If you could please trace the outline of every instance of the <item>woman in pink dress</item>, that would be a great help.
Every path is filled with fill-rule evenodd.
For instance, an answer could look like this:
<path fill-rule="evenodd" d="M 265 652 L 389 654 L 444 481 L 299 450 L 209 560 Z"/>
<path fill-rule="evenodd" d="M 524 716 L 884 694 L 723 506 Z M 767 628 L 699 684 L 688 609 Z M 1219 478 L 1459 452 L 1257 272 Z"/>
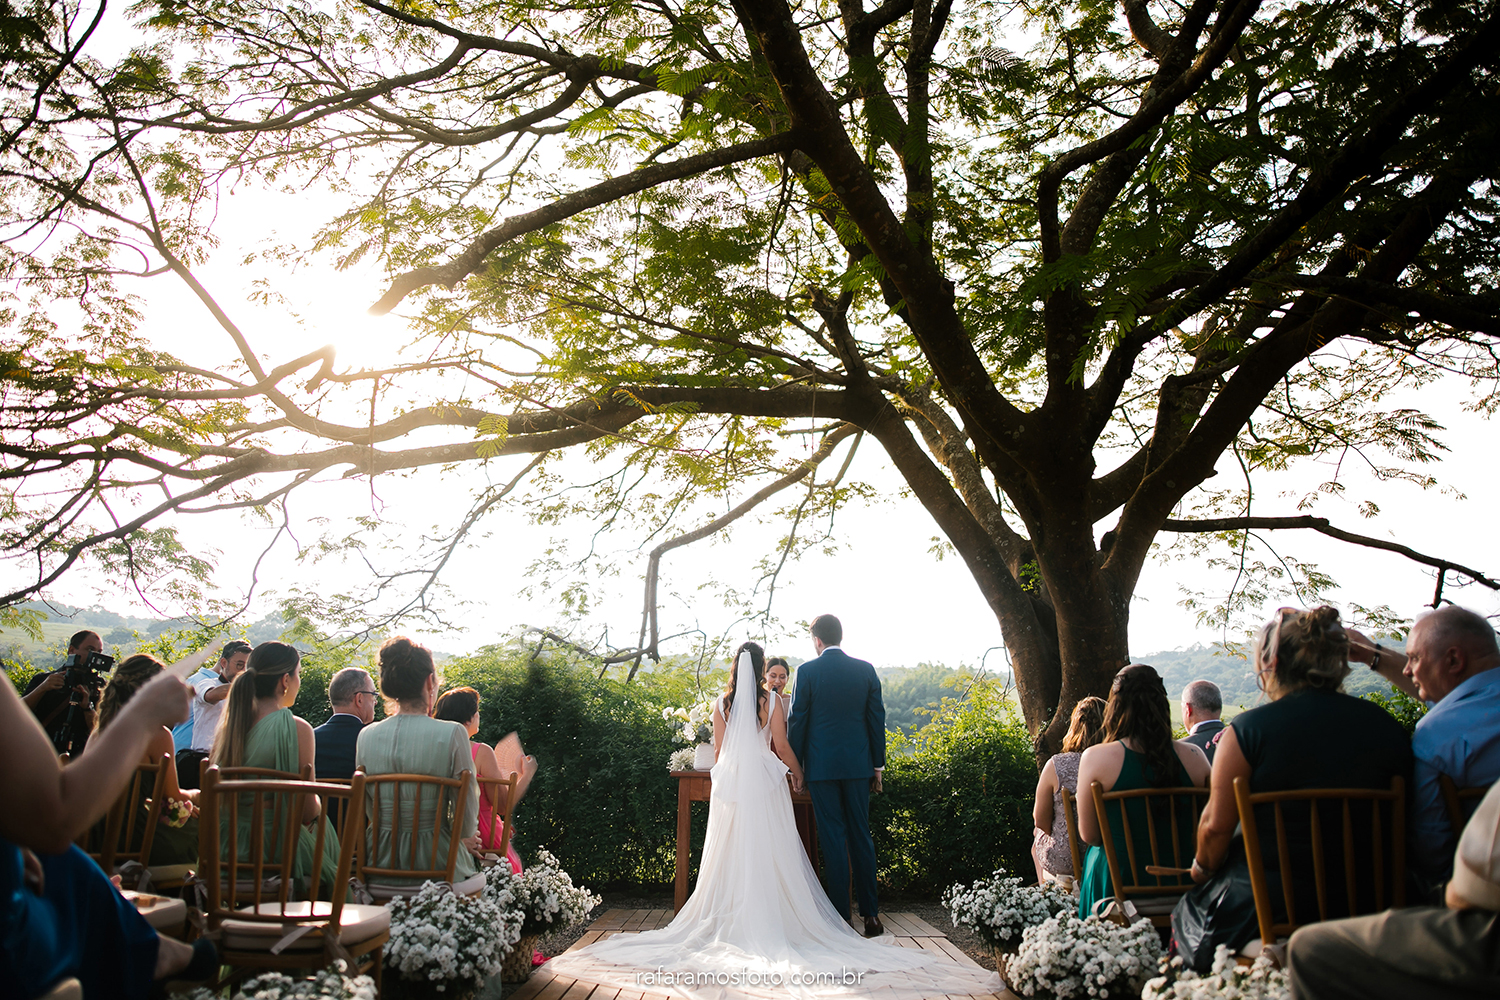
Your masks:
<path fill-rule="evenodd" d="M 494 750 L 488 745 L 473 739 L 479 729 L 479 694 L 474 688 L 465 686 L 448 690 L 438 698 L 433 710 L 434 717 L 440 720 L 453 721 L 465 726 L 471 739 L 471 754 L 480 783 L 481 799 L 478 822 L 478 831 L 482 846 L 486 849 L 498 851 L 503 835 L 503 824 L 495 812 L 495 805 L 483 780 L 504 780 Z M 506 858 L 514 873 L 521 874 L 522 863 L 513 843 L 506 846 Z"/>

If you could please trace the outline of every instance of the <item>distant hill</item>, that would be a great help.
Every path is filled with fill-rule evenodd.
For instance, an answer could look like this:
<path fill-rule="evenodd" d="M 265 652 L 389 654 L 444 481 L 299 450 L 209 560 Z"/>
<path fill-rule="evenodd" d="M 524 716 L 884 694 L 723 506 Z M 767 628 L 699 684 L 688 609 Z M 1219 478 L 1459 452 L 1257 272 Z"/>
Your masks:
<path fill-rule="evenodd" d="M 35 610 L 47 617 L 41 623 L 42 639 L 38 641 L 21 630 L 0 630 L 0 657 L 7 665 L 28 663 L 38 668 L 49 668 L 64 655 L 68 640 L 74 633 L 86 629 L 97 632 L 103 641 L 106 653 L 120 657 L 132 654 L 139 642 L 154 639 L 164 632 L 192 627 L 193 623 L 186 619 L 142 618 L 122 615 L 99 606 L 83 608 L 52 602 L 31 601 L 20 606 L 24 610 Z M 248 626 L 248 639 L 252 644 L 278 638 L 287 626 L 279 615 L 268 615 Z"/>
<path fill-rule="evenodd" d="M 1206 679 L 1218 684 L 1223 696 L 1226 718 L 1259 704 L 1261 696 L 1252 668 L 1245 657 L 1226 653 L 1219 645 L 1205 646 L 1196 644 L 1185 649 L 1145 654 L 1135 657 L 1135 661 L 1152 665 L 1162 676 L 1172 704 L 1174 719 L 1180 722 L 1180 695 L 1183 688 L 1193 680 Z M 1343 688 L 1349 693 L 1360 697 L 1373 692 L 1386 694 L 1393 690 L 1391 685 L 1361 664 L 1356 663 Z M 1383 638 L 1382 644 L 1404 650 L 1404 643 Z"/>

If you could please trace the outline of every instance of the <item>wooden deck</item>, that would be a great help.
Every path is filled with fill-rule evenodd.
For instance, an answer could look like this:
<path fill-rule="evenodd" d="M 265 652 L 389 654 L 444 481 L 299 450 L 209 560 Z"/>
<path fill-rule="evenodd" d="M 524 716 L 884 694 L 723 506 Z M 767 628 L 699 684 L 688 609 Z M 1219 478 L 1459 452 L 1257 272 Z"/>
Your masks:
<path fill-rule="evenodd" d="M 536 969 L 529 980 L 507 996 L 506 1000 L 669 1000 L 666 995 L 595 984 L 550 973 L 550 963 Z M 982 968 L 937 929 L 914 913 L 881 913 L 881 919 L 887 930 L 901 947 L 924 949 L 941 953 L 958 963 L 975 968 Z M 568 951 L 616 934 L 630 934 L 662 927 L 669 923 L 674 915 L 672 910 L 610 909 L 592 923 L 582 937 Z M 1014 994 L 1005 991 L 999 994 L 985 994 L 972 1000 L 1016 1000 Z M 947 1000 L 970 1000 L 970 998 L 951 997 Z"/>

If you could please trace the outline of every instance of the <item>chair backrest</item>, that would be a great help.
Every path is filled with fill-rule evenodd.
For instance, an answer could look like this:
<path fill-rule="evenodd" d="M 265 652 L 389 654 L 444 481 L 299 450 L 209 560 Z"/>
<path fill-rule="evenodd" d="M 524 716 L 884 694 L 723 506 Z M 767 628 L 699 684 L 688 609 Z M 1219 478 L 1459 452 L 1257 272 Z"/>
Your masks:
<path fill-rule="evenodd" d="M 1490 785 L 1459 788 L 1447 774 L 1439 774 L 1439 783 L 1447 814 L 1456 838 L 1461 833 L 1478 802 L 1488 792 Z"/>
<path fill-rule="evenodd" d="M 289 772 L 257 767 L 219 767 L 220 780 L 299 780 L 312 781 L 313 769 L 312 763 L 301 766 L 300 772 Z M 208 758 L 203 758 L 199 763 L 201 788 L 211 765 Z"/>
<path fill-rule="evenodd" d="M 1402 907 L 1405 901 L 1405 783 L 1399 776 L 1392 778 L 1390 789 L 1309 789 L 1251 793 L 1247 779 L 1235 778 L 1234 788 L 1262 941 L 1269 945 L 1304 925 L 1330 918 L 1329 874 L 1335 864 L 1343 875 L 1348 912 L 1334 912 L 1333 916 L 1352 916 Z M 1288 834 L 1287 811 L 1305 807 L 1310 827 L 1310 842 L 1317 915 L 1297 912 L 1295 864 Z M 1255 807 L 1268 805 L 1273 809 L 1276 858 L 1287 921 L 1277 921 Z M 1361 904 L 1356 840 L 1365 841 L 1363 830 L 1367 830 L 1372 863 L 1370 903 Z M 1331 808 L 1337 810 L 1338 839 L 1325 836 L 1324 815 Z M 1339 857 L 1327 858 L 1330 842 Z"/>
<path fill-rule="evenodd" d="M 365 777 L 364 787 L 366 795 L 366 842 L 359 852 L 359 875 L 366 883 L 408 879 L 452 882 L 468 796 L 470 771 L 464 770 L 457 778 L 444 778 L 422 774 L 385 774 Z M 443 828 L 448 829 L 447 855 L 439 856 Z M 424 832 L 430 834 L 430 848 L 423 852 L 419 847 Z M 387 850 L 380 850 L 381 833 L 389 833 Z M 401 833 L 410 834 L 403 850 Z"/>
<path fill-rule="evenodd" d="M 1072 791 L 1063 786 L 1061 795 L 1073 868 L 1073 878 L 1076 884 L 1082 877 L 1083 868 L 1082 855 L 1082 846 L 1078 828 L 1076 799 Z"/>
<path fill-rule="evenodd" d="M 200 797 L 200 873 L 206 884 L 207 901 L 205 909 L 210 929 L 216 929 L 225 918 L 281 924 L 316 923 L 338 928 L 352 869 L 356 841 L 362 828 L 364 801 L 363 775 L 357 772 L 347 787 L 300 780 L 264 779 L 224 781 L 217 766 L 206 770 Z M 309 900 L 319 898 L 324 838 L 331 835 L 326 821 L 330 800 L 339 799 L 351 820 L 340 840 L 339 863 L 329 897 L 331 910 L 306 906 L 289 911 L 305 800 L 311 795 L 320 798 L 320 809 L 306 895 Z"/>
<path fill-rule="evenodd" d="M 159 818 L 164 804 L 167 785 L 167 768 L 172 766 L 171 758 L 164 753 L 156 762 L 139 764 L 106 815 L 85 833 L 79 846 L 94 859 L 107 874 L 114 874 L 118 865 L 132 860 L 148 866 Z M 149 806 L 142 806 L 149 799 Z"/>
<path fill-rule="evenodd" d="M 512 817 L 515 804 L 515 791 L 519 781 L 519 774 L 513 770 L 507 778 L 494 778 L 476 777 L 482 793 L 480 805 L 481 815 L 479 825 L 481 833 L 486 829 L 491 830 L 488 842 L 483 845 L 487 850 L 496 852 L 503 858 L 507 852 L 512 832 Z"/>
<path fill-rule="evenodd" d="M 1209 797 L 1208 788 L 1189 787 L 1144 788 L 1105 792 L 1101 783 L 1094 780 L 1091 790 L 1115 897 L 1123 903 L 1131 896 L 1154 897 L 1181 895 L 1196 886 L 1188 875 L 1172 876 L 1145 874 L 1146 865 L 1190 869 L 1194 854 L 1198 821 Z M 1122 821 L 1123 844 L 1117 842 L 1107 807 L 1109 803 L 1118 803 Z M 1131 819 L 1143 815 L 1145 820 L 1147 842 L 1139 843 Z"/>

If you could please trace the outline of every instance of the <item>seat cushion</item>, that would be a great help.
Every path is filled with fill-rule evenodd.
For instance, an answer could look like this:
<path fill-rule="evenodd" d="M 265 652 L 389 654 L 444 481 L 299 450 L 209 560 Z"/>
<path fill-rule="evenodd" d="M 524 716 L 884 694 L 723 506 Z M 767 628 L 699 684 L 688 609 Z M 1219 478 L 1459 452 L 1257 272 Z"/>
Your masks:
<path fill-rule="evenodd" d="M 150 866 L 147 870 L 149 874 L 152 884 L 160 886 L 169 883 L 181 883 L 194 873 L 195 864 L 187 864 Z"/>
<path fill-rule="evenodd" d="M 297 920 L 320 917 L 326 918 L 331 912 L 331 904 L 324 901 L 296 901 L 287 903 L 285 911 L 275 902 L 261 904 L 253 908 L 248 907 L 236 912 L 279 916 L 285 914 L 287 923 L 225 919 L 221 925 L 221 938 L 224 948 L 232 950 L 269 951 L 297 928 Z M 357 945 L 390 930 L 390 912 L 383 906 L 345 903 L 340 915 L 340 942 L 346 946 Z M 321 949 L 320 935 L 307 933 L 285 944 L 282 950 L 294 952 Z"/>
<path fill-rule="evenodd" d="M 1132 896 L 1131 901 L 1135 906 L 1139 914 L 1143 916 L 1157 916 L 1170 915 L 1181 898 L 1180 894 L 1170 896 L 1156 896 L 1152 897 Z"/>

